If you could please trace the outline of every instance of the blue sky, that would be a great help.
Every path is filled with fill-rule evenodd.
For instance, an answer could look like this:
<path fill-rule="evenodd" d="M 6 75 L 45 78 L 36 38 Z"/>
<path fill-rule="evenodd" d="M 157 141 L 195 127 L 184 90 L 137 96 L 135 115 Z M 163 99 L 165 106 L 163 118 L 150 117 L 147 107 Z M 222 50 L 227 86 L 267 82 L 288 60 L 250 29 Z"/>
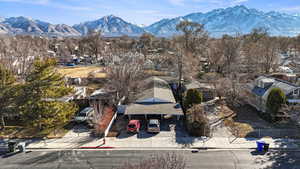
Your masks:
<path fill-rule="evenodd" d="M 244 5 L 250 8 L 254 8 L 265 11 L 270 11 L 274 10 L 289 13 L 300 13 L 300 0 L 0 0 L 0 17 L 24 16 L 54 23 L 65 23 L 71 25 L 82 22 L 97 19 L 106 15 L 114 14 L 132 23 L 140 25 L 143 24 L 148 25 L 163 18 L 171 18 L 184 15 L 195 12 L 206 12 L 218 8 L 224 8 L 237 5 Z"/>

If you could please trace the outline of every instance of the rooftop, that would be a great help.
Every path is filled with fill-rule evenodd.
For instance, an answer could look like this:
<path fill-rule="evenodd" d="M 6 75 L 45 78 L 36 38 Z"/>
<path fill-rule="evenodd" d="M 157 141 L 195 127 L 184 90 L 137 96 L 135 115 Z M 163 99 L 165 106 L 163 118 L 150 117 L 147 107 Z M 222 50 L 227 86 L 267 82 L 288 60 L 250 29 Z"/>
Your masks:
<path fill-rule="evenodd" d="M 207 83 L 201 83 L 197 81 L 193 80 L 193 81 L 185 85 L 185 86 L 187 90 L 190 89 L 197 89 L 202 88 L 209 89 L 213 89 L 213 86 Z"/>
<path fill-rule="evenodd" d="M 126 115 L 142 115 L 146 114 L 153 115 L 183 115 L 182 109 L 181 108 L 176 102 L 171 89 L 168 83 L 164 80 L 157 77 L 151 77 L 147 79 L 146 79 L 142 85 L 140 87 L 142 92 L 141 93 L 137 95 L 137 99 L 134 103 L 127 106 L 125 112 Z"/>
<path fill-rule="evenodd" d="M 183 115 L 183 113 L 181 107 L 177 105 L 179 104 L 173 103 L 169 103 L 165 104 L 150 104 L 152 105 L 146 104 L 132 104 L 128 106 L 127 107 L 125 111 L 125 115 L 142 115 L 146 114 L 153 115 Z"/>
<path fill-rule="evenodd" d="M 176 103 L 176 102 L 171 89 L 168 83 L 164 80 L 154 76 L 145 80 L 144 82 L 140 87 L 142 92 L 141 93 L 137 95 L 136 103 Z"/>
<path fill-rule="evenodd" d="M 282 80 L 274 78 L 262 76 L 261 76 L 255 80 L 263 81 L 265 83 L 272 83 L 272 85 L 265 88 L 262 88 L 257 86 L 253 86 L 252 91 L 254 93 L 259 96 L 264 97 L 262 98 L 267 99 L 268 94 L 268 90 L 269 91 L 274 88 L 279 88 L 287 95 L 289 94 L 296 89 L 300 89 L 300 86 L 298 86 L 292 83 Z"/>

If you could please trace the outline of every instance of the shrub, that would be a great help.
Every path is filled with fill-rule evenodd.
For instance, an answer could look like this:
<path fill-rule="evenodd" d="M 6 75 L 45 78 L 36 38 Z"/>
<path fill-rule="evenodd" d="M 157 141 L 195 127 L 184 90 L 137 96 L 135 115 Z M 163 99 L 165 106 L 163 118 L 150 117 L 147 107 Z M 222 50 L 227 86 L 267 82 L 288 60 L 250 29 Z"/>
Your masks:
<path fill-rule="evenodd" d="M 205 74 L 205 72 L 198 72 L 197 77 L 198 79 L 202 79 Z"/>
<path fill-rule="evenodd" d="M 186 94 L 184 100 L 184 108 L 187 109 L 191 108 L 192 106 L 196 104 L 200 104 L 202 102 L 203 98 L 202 93 L 200 92 L 196 89 L 189 89 Z"/>
<path fill-rule="evenodd" d="M 204 112 L 203 107 L 202 105 L 194 105 L 192 108 L 188 109 L 187 114 L 187 129 L 190 135 L 193 136 L 199 137 L 200 136 L 210 136 L 210 133 L 209 120 Z"/>
<path fill-rule="evenodd" d="M 269 94 L 267 100 L 267 105 L 266 103 L 267 108 L 267 111 L 271 113 L 272 115 L 276 115 L 281 107 L 282 107 L 282 105 L 286 103 L 286 97 L 283 91 L 279 88 L 273 88 Z"/>

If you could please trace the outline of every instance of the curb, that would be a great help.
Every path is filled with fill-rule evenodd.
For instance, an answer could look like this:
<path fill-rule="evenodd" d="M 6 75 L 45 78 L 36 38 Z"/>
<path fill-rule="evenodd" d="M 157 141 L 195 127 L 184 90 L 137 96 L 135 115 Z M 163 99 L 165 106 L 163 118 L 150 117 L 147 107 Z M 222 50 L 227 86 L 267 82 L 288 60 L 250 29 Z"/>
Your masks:
<path fill-rule="evenodd" d="M 258 148 L 252 148 L 254 147 L 250 148 L 232 148 L 216 147 L 191 147 L 191 149 L 206 150 L 255 150 Z M 269 150 L 273 150 L 288 151 L 300 151 L 300 148 L 269 148 Z"/>
<path fill-rule="evenodd" d="M 98 146 L 94 147 L 81 147 L 78 149 L 115 149 L 115 147 L 105 146 L 101 147 L 103 146 Z"/>
<path fill-rule="evenodd" d="M 162 149 L 162 150 L 166 149 L 175 150 L 256 150 L 256 148 L 233 148 L 215 147 L 190 147 L 186 148 L 172 147 L 122 147 L 100 146 L 86 146 L 88 147 L 69 148 L 25 148 L 28 150 L 56 150 L 54 149 L 61 150 L 98 150 L 102 149 L 115 150 L 157 150 Z M 290 151 L 300 151 L 300 148 L 269 148 L 269 150 Z"/>

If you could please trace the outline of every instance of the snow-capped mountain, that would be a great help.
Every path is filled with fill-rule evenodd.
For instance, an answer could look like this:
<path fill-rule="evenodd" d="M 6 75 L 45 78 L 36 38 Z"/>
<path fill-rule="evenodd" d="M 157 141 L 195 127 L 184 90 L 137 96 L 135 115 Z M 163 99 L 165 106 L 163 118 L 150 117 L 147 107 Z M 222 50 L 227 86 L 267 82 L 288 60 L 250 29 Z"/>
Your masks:
<path fill-rule="evenodd" d="M 97 20 L 77 24 L 72 27 L 64 24 L 57 25 L 42 21 L 23 17 L 0 18 L 0 33 L 19 34 L 57 35 L 58 36 L 76 36 L 85 35 L 90 31 L 100 31 L 105 36 L 120 36 L 124 35 L 133 36 L 138 36 L 146 32 L 152 33 L 153 35 L 163 37 L 169 37 L 180 33 L 176 29 L 176 25 L 185 20 L 200 23 L 205 25 L 205 29 L 209 32 L 211 36 L 219 37 L 225 34 L 234 34 L 239 33 L 243 34 L 248 33 L 254 28 L 264 27 L 268 29 L 270 34 L 276 36 L 295 36 L 300 34 L 300 15 L 292 15 L 271 11 L 273 12 L 264 12 L 254 9 L 250 9 L 244 6 L 236 6 L 223 9 L 216 9 L 206 13 L 194 13 L 184 16 L 168 19 L 163 19 L 147 27 L 135 25 L 125 21 L 119 17 L 114 16 L 112 15 L 106 16 Z"/>
<path fill-rule="evenodd" d="M 254 28 L 264 27 L 268 29 L 271 35 L 294 36 L 300 34 L 300 16 L 290 15 L 282 13 L 276 12 L 267 12 L 267 13 L 254 9 L 250 9 L 244 6 L 237 6 L 224 9 L 217 9 L 210 12 L 204 13 L 194 13 L 181 17 L 166 20 L 166 18 L 145 28 L 148 31 L 158 36 L 171 36 L 179 33 L 176 30 L 176 25 L 182 20 L 188 20 L 194 22 L 200 23 L 205 25 L 206 30 L 213 36 L 220 36 L 224 34 L 248 33 Z"/>
<path fill-rule="evenodd" d="M 134 36 L 138 36 L 144 33 L 144 29 L 136 25 L 127 22 L 120 18 L 113 15 L 109 15 L 94 21 L 90 21 L 75 25 L 72 27 L 74 28 L 82 34 L 85 35 L 90 31 L 98 31 L 102 32 L 103 35 L 108 36 L 120 36 L 125 35 Z"/>
<path fill-rule="evenodd" d="M 34 20 L 30 18 L 22 17 L 23 16 L 19 17 L 14 17 L 3 19 L 0 23 L 2 26 L 3 30 L 6 29 L 7 33 L 16 34 L 28 34 L 47 35 L 68 36 L 78 36 L 81 34 L 78 32 L 73 28 L 69 26 L 63 24 L 61 25 L 54 25 L 47 22 L 42 21 L 38 20 Z M 1 26 L 0 25 L 0 30 L 1 30 Z"/>
<path fill-rule="evenodd" d="M 0 22 L 3 22 L 5 19 L 2 17 L 0 17 Z"/>
<path fill-rule="evenodd" d="M 0 23 L 0 34 L 8 34 L 10 31 L 5 25 Z"/>

